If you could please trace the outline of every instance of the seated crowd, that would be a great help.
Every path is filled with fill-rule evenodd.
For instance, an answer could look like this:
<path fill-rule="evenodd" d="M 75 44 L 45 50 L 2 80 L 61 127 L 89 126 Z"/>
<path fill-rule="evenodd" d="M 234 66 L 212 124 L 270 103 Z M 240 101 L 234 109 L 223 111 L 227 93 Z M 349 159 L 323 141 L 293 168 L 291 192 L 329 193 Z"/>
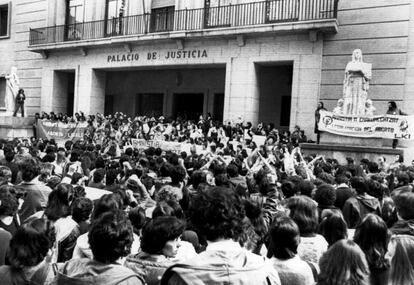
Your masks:
<path fill-rule="evenodd" d="M 357 163 L 350 157 L 344 165 L 335 160 L 316 155 L 303 157 L 298 144 L 301 140 L 293 134 L 280 135 L 275 129 L 252 127 L 248 124 L 230 125 L 228 133 L 213 132 L 214 123 L 208 119 L 198 124 L 179 120 L 171 123 L 155 122 L 160 128 L 174 126 L 175 131 L 161 134 L 169 139 L 191 126 L 208 125 L 195 140 L 191 138 L 192 131 L 184 132 L 184 142 L 205 144 L 201 152 L 192 147 L 190 152 L 175 153 L 157 148 L 135 149 L 124 140 L 122 130 L 132 133 L 129 127 L 135 123 L 118 114 L 113 118 L 91 118 L 85 139 L 58 145 L 54 140 L 0 140 L 0 284 L 109 284 L 190 284 L 323 284 L 412 284 L 414 277 L 414 166 L 403 166 L 401 156 L 389 164 L 380 156 L 376 162 L 364 159 Z M 139 119 L 137 125 L 142 128 L 134 138 L 154 138 Z M 264 145 L 252 145 L 252 133 L 267 136 Z M 96 134 L 103 125 L 104 140 L 98 141 Z"/>

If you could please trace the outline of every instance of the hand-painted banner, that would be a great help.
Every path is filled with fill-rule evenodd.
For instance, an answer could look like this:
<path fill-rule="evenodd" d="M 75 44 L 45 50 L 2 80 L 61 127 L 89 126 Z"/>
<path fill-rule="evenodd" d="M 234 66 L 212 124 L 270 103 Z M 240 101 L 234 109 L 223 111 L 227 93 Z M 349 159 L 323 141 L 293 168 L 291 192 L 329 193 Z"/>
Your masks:
<path fill-rule="evenodd" d="M 183 143 L 166 141 L 158 140 L 133 139 L 130 141 L 132 142 L 132 146 L 133 148 L 142 149 L 146 149 L 150 147 L 159 148 L 164 151 L 170 151 L 174 152 L 178 154 L 182 152 L 186 152 L 188 154 L 192 153 L 191 152 L 192 144 L 188 143 Z M 200 145 L 195 145 L 196 153 L 198 153 L 199 154 L 203 152 L 202 146 Z"/>
<path fill-rule="evenodd" d="M 336 114 L 322 110 L 320 112 L 320 120 L 318 126 L 319 130 L 345 136 L 372 138 L 378 138 L 401 139 L 410 140 L 414 139 L 414 116 L 381 115 L 379 116 L 367 117 L 343 115 Z"/>
<path fill-rule="evenodd" d="M 70 140 L 75 142 L 83 138 L 87 126 L 87 122 L 70 123 L 54 122 L 46 120 L 38 120 L 37 125 L 37 136 L 44 139 L 54 139 L 56 142 L 61 143 Z"/>

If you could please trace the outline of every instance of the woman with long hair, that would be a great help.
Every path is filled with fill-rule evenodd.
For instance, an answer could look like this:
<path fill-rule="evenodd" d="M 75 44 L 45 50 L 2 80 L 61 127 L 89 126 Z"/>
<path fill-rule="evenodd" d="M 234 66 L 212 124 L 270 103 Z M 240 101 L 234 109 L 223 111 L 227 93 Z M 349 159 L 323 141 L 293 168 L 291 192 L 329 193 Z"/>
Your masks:
<path fill-rule="evenodd" d="M 389 242 L 387 256 L 391 257 L 391 264 L 389 277 L 388 284 L 391 285 L 412 284 L 414 277 L 414 236 L 408 235 L 396 235 L 391 237 L 390 244 Z"/>
<path fill-rule="evenodd" d="M 321 270 L 318 279 L 318 285 L 369 285 L 369 269 L 367 261 L 363 252 L 359 246 L 354 241 L 342 239 L 334 244 L 320 259 L 319 266 Z"/>
<path fill-rule="evenodd" d="M 386 223 L 378 216 L 374 214 L 368 214 L 358 226 L 357 226 L 354 237 L 354 241 L 359 245 L 365 254 L 371 273 L 370 278 L 372 284 L 387 284 L 387 277 L 389 266 L 389 260 L 385 258 L 388 243 L 390 235 Z"/>
<path fill-rule="evenodd" d="M 325 238 L 317 233 L 318 219 L 318 211 L 316 203 L 310 198 L 306 196 L 296 196 L 289 199 L 288 198 L 287 207 L 290 211 L 289 215 L 295 222 L 299 228 L 301 240 L 297 250 L 300 257 L 305 261 L 317 264 L 321 256 L 328 249 L 328 244 Z"/>

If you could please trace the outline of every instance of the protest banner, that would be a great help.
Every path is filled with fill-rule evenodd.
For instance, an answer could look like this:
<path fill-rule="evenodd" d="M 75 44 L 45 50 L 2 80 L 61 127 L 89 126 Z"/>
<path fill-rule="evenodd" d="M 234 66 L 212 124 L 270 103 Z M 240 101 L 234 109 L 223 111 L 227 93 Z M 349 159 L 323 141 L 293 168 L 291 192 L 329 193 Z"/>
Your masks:
<path fill-rule="evenodd" d="M 53 139 L 59 143 L 63 143 L 69 140 L 75 142 L 83 138 L 85 131 L 87 127 L 87 122 L 68 123 L 64 123 L 59 121 L 54 122 L 47 120 L 38 120 L 37 125 L 37 137 L 44 139 Z"/>
<path fill-rule="evenodd" d="M 253 142 L 255 142 L 257 146 L 260 146 L 265 144 L 266 140 L 267 137 L 265 136 L 257 135 L 253 135 Z"/>
<path fill-rule="evenodd" d="M 369 138 L 378 138 L 399 139 L 410 140 L 414 139 L 414 116 L 381 115 L 369 117 L 344 115 L 336 114 L 324 110 L 320 110 L 320 120 L 318 124 L 319 130 L 335 134 L 346 136 Z"/>
<path fill-rule="evenodd" d="M 146 149 L 151 147 L 163 149 L 161 150 L 166 151 L 171 151 L 176 153 L 180 153 L 181 152 L 182 144 L 177 142 L 173 142 L 158 140 L 154 140 L 136 139 L 132 139 L 131 142 L 132 142 L 132 146 L 137 149 Z"/>

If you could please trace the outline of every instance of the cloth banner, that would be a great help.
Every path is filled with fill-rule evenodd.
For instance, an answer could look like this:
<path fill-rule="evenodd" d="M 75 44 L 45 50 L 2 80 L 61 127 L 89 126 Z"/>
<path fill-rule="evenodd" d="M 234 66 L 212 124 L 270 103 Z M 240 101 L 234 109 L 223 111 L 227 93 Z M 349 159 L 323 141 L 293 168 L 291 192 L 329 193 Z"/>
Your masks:
<path fill-rule="evenodd" d="M 188 154 L 192 153 L 191 152 L 192 144 L 188 143 L 183 143 L 166 141 L 158 140 L 133 139 L 132 139 L 131 141 L 132 145 L 133 148 L 140 149 L 146 149 L 150 147 L 159 148 L 164 151 L 171 151 L 175 153 L 180 154 L 181 152 L 185 152 Z M 199 154 L 203 152 L 203 147 L 200 145 L 195 145 L 196 153 L 198 153 Z"/>
<path fill-rule="evenodd" d="M 59 143 L 65 142 L 69 140 L 75 142 L 83 138 L 85 131 L 87 127 L 87 122 L 69 123 L 63 123 L 59 121 L 54 122 L 47 120 L 38 120 L 37 125 L 37 136 L 44 139 L 53 139 Z"/>
<path fill-rule="evenodd" d="M 320 110 L 320 119 L 318 126 L 319 131 L 323 131 L 331 133 L 345 136 L 369 138 L 382 138 L 395 139 L 414 140 L 414 116 L 382 115 L 369 117 L 346 115 L 335 114 L 331 112 Z"/>
<path fill-rule="evenodd" d="M 265 144 L 266 140 L 267 137 L 265 136 L 257 135 L 253 135 L 253 139 L 252 139 L 256 144 L 258 147 Z"/>

